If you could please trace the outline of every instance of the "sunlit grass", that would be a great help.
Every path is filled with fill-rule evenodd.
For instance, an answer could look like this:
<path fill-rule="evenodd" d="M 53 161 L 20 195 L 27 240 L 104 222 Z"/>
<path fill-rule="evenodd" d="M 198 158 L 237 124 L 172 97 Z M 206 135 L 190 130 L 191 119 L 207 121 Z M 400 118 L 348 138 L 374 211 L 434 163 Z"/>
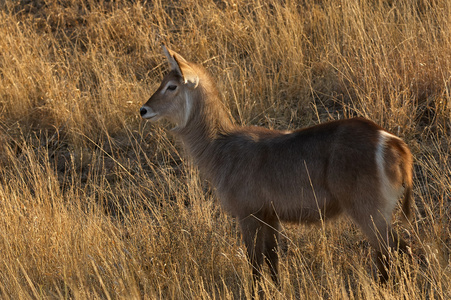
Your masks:
<path fill-rule="evenodd" d="M 169 124 L 149 124 L 139 118 L 138 109 L 153 92 L 167 68 L 160 46 L 163 41 L 190 60 L 203 64 L 217 80 L 225 105 L 237 123 L 257 125 L 280 129 L 308 126 L 329 120 L 354 116 L 366 116 L 406 140 L 415 157 L 415 214 L 410 224 L 396 226 L 412 247 L 413 261 L 395 260 L 394 281 L 382 287 L 377 283 L 371 249 L 358 229 L 345 219 L 312 227 L 284 225 L 281 230 L 281 289 L 277 290 L 265 275 L 262 286 L 268 298 L 285 299 L 432 299 L 450 298 L 451 124 L 451 9 L 449 1 L 405 1 L 368 3 L 364 1 L 177 1 L 53 1 L 6 1 L 0 5 L 0 167 L 0 297 L 6 299 L 55 298 L 97 299 L 245 299 L 251 297 L 251 276 L 236 222 L 222 211 L 210 186 L 205 182 L 167 129 Z"/>

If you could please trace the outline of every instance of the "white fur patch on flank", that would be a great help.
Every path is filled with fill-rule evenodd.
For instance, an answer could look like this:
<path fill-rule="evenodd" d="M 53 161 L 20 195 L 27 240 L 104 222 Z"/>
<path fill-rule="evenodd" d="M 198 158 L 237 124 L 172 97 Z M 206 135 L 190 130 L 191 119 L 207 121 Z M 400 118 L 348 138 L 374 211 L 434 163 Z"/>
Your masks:
<path fill-rule="evenodd" d="M 380 190 L 384 205 L 381 212 L 385 217 L 387 222 L 390 222 L 392 212 L 396 205 L 398 200 L 399 192 L 395 186 L 391 183 L 385 171 L 386 162 L 385 161 L 385 151 L 387 144 L 388 139 L 397 138 L 397 137 L 385 131 L 381 130 L 379 132 L 380 134 L 375 156 L 377 167 L 378 174 L 380 179 Z"/>

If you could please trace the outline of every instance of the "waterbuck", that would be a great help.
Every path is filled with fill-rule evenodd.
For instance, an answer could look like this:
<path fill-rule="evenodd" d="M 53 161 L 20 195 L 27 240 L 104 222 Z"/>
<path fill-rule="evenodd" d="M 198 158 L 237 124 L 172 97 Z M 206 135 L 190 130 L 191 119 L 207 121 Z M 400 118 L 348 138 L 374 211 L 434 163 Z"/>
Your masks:
<path fill-rule="evenodd" d="M 406 144 L 399 138 L 386 131 L 371 121 L 361 118 L 333 121 L 308 128 L 291 131 L 270 130 L 262 127 L 243 127 L 235 125 L 224 110 L 214 81 L 202 66 L 189 62 L 163 45 L 163 50 L 169 62 L 170 71 L 163 79 L 158 89 L 140 109 L 141 118 L 153 121 L 165 118 L 176 124 L 173 131 L 181 140 L 187 154 L 193 158 L 201 173 L 211 182 L 222 205 L 227 211 L 238 219 L 255 280 L 259 279 L 264 261 L 268 264 L 273 281 L 278 285 L 278 253 L 279 225 L 281 221 L 304 223 L 311 223 L 334 217 L 344 212 L 359 226 L 377 252 L 377 263 L 381 281 L 387 280 L 389 249 L 405 251 L 406 245 L 393 231 L 391 225 L 392 214 L 400 197 L 404 192 L 403 212 L 408 217 L 412 186 L 412 156 Z"/>

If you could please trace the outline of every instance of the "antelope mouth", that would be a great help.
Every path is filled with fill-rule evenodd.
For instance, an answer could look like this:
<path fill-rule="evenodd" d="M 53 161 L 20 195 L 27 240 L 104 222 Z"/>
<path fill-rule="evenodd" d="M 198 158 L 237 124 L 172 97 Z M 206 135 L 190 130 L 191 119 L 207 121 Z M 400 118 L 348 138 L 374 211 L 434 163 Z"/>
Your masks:
<path fill-rule="evenodd" d="M 149 107 L 144 106 L 140 108 L 140 114 L 143 119 L 145 119 L 149 120 L 154 119 L 158 116 L 158 114 L 152 111 Z"/>
<path fill-rule="evenodd" d="M 157 114 L 148 114 L 150 115 L 145 115 L 141 117 L 148 120 L 155 119 L 157 116 Z"/>

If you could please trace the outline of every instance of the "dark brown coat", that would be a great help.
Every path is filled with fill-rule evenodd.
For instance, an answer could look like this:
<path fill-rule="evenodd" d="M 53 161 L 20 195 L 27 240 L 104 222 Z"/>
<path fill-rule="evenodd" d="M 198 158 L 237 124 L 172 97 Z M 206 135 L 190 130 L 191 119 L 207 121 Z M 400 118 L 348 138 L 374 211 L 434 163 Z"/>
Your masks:
<path fill-rule="evenodd" d="M 386 270 L 388 263 L 382 258 L 382 254 L 388 257 L 388 247 L 405 246 L 391 230 L 392 213 L 401 195 L 405 190 L 404 213 L 408 216 L 412 182 L 412 159 L 409 149 L 403 141 L 369 120 L 358 118 L 335 121 L 291 132 L 271 130 L 260 127 L 241 127 L 233 124 L 224 110 L 214 82 L 202 67 L 186 61 L 178 54 L 164 47 L 164 51 L 169 61 L 171 70 L 164 78 L 161 85 L 140 111 L 143 118 L 155 121 L 164 117 L 178 125 L 172 130 L 180 137 L 187 152 L 198 166 L 201 172 L 213 185 L 223 207 L 239 220 L 255 278 L 259 277 L 262 264 L 265 258 L 270 267 L 273 280 L 278 283 L 278 264 L 277 247 L 280 221 L 310 223 L 331 218 L 343 212 L 349 215 L 367 236 L 370 242 L 378 251 L 379 268 L 383 281 L 388 277 Z"/>

